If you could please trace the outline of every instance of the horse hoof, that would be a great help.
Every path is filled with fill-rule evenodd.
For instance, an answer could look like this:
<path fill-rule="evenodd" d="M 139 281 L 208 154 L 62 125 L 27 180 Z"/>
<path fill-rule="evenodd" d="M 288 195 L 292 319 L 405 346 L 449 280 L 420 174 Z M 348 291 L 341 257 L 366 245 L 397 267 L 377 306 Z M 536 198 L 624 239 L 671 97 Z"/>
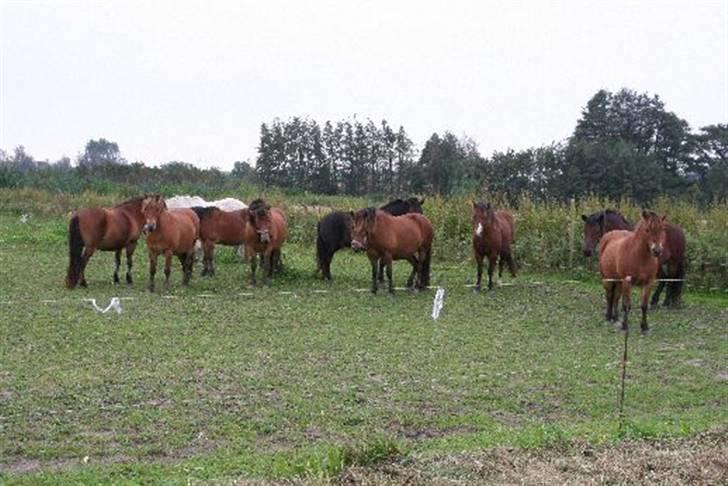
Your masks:
<path fill-rule="evenodd" d="M 79 285 L 84 288 L 87 288 L 88 286 L 87 282 L 84 280 L 82 280 Z"/>
<path fill-rule="evenodd" d="M 118 275 L 115 274 L 113 277 L 113 282 L 114 284 L 118 284 L 120 283 L 120 279 L 119 279 Z"/>
<path fill-rule="evenodd" d="M 473 288 L 473 292 L 476 293 L 477 293 L 481 292 L 481 288 L 480 286 L 476 286 Z"/>
<path fill-rule="evenodd" d="M 644 337 L 648 337 L 652 335 L 652 333 L 650 329 L 648 328 L 643 328 L 641 331 L 642 336 Z"/>
<path fill-rule="evenodd" d="M 132 284 L 133 282 L 132 278 L 131 276 L 127 276 L 126 279 L 127 284 Z"/>

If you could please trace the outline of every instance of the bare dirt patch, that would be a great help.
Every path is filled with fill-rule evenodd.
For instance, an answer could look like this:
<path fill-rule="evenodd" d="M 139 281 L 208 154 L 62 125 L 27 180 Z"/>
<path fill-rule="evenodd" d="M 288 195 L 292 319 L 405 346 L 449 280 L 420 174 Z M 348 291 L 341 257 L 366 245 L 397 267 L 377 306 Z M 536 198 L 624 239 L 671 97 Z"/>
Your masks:
<path fill-rule="evenodd" d="M 375 468 L 350 467 L 332 483 L 344 485 L 415 484 L 653 484 L 728 484 L 728 427 L 690 438 L 648 441 L 631 441 L 595 447 L 584 443 L 576 443 L 563 447 L 533 450 L 498 448 L 480 452 L 430 457 L 419 457 L 381 465 Z"/>

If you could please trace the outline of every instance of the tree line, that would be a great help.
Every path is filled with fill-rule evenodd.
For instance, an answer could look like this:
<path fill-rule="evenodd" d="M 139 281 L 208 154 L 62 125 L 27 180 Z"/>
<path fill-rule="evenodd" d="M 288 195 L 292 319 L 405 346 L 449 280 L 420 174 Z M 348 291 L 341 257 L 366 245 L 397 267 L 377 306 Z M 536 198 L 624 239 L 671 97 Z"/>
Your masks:
<path fill-rule="evenodd" d="M 122 156 L 117 144 L 104 139 L 90 140 L 74 162 L 65 157 L 55 162 L 37 161 L 20 146 L 11 153 L 0 152 L 0 187 L 38 187 L 77 193 L 88 189 L 107 192 L 120 183 L 141 191 L 169 190 L 208 193 L 244 182 L 313 193 L 359 195 L 369 194 L 398 195 L 409 193 L 451 195 L 471 192 L 498 193 L 515 204 L 523 194 L 542 200 L 563 200 L 588 194 L 617 199 L 624 197 L 646 204 L 658 196 L 688 197 L 704 203 L 728 198 L 728 124 L 714 124 L 692 131 L 687 122 L 668 110 L 659 96 L 623 89 L 615 93 L 600 89 L 586 104 L 571 135 L 563 141 L 524 150 L 497 151 L 485 158 L 472 139 L 447 132 L 431 135 L 419 152 L 403 126 L 395 127 L 385 120 L 377 123 L 355 118 L 320 124 L 309 118 L 276 119 L 261 125 L 256 166 L 239 160 L 231 172 L 201 168 L 177 160 L 154 168 L 139 162 L 129 163 Z"/>

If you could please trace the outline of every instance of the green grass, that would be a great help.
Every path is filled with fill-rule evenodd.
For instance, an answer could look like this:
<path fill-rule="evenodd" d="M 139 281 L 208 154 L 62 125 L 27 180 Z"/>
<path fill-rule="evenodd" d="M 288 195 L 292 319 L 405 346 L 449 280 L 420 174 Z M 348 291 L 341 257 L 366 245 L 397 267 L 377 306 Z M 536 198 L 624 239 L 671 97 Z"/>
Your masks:
<path fill-rule="evenodd" d="M 137 248 L 133 286 L 111 284 L 113 254 L 97 253 L 86 270 L 90 288 L 68 291 L 63 286 L 66 265 L 65 220 L 34 217 L 24 224 L 8 214 L 0 216 L 0 482 L 43 483 L 225 479 L 236 478 L 331 477 L 350 464 L 367 466 L 396 457 L 445 453 L 505 445 L 532 449 L 580 438 L 595 443 L 637 438 L 690 435 L 725 422 L 728 297 L 721 292 L 686 294 L 684 309 L 650 313 L 653 337 L 631 336 L 626 405 L 628 425 L 619 433 L 617 416 L 622 336 L 603 323 L 603 294 L 596 279 L 571 280 L 567 275 L 526 273 L 491 292 L 476 295 L 467 286 L 475 276 L 472 262 L 434 262 L 432 282 L 447 288 L 443 313 L 436 323 L 430 317 L 433 291 L 414 295 L 400 290 L 394 297 L 352 291 L 370 285 L 367 258 L 345 251 L 335 256 L 333 285 L 314 279 L 313 247 L 293 245 L 284 248 L 285 271 L 268 289 L 248 287 L 248 266 L 237 261 L 229 248 L 218 251 L 216 278 L 202 279 L 197 272 L 189 288 L 182 288 L 179 263 L 173 267 L 171 289 L 165 290 L 158 271 L 158 294 L 143 291 L 148 277 L 145 246 Z M 122 296 L 123 314 L 97 314 L 84 299 L 93 297 L 104 306 L 112 296 Z M 404 285 L 409 265 L 398 262 L 394 271 L 397 285 Z"/>

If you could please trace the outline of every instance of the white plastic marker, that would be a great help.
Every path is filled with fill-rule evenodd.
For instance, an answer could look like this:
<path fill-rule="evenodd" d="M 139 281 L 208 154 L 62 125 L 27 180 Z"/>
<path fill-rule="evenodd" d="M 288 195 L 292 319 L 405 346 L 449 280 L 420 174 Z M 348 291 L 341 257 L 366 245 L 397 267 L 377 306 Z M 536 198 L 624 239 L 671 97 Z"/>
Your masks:
<path fill-rule="evenodd" d="M 433 305 L 432 316 L 433 320 L 437 320 L 443 307 L 444 303 L 444 299 L 445 289 L 441 287 L 438 287 L 434 300 Z"/>
<path fill-rule="evenodd" d="M 106 308 L 102 308 L 98 306 L 95 299 L 85 299 L 90 302 L 95 310 L 103 314 L 107 313 L 109 310 L 114 309 L 119 315 L 122 311 L 120 300 L 118 297 L 113 297 L 110 302 Z"/>

